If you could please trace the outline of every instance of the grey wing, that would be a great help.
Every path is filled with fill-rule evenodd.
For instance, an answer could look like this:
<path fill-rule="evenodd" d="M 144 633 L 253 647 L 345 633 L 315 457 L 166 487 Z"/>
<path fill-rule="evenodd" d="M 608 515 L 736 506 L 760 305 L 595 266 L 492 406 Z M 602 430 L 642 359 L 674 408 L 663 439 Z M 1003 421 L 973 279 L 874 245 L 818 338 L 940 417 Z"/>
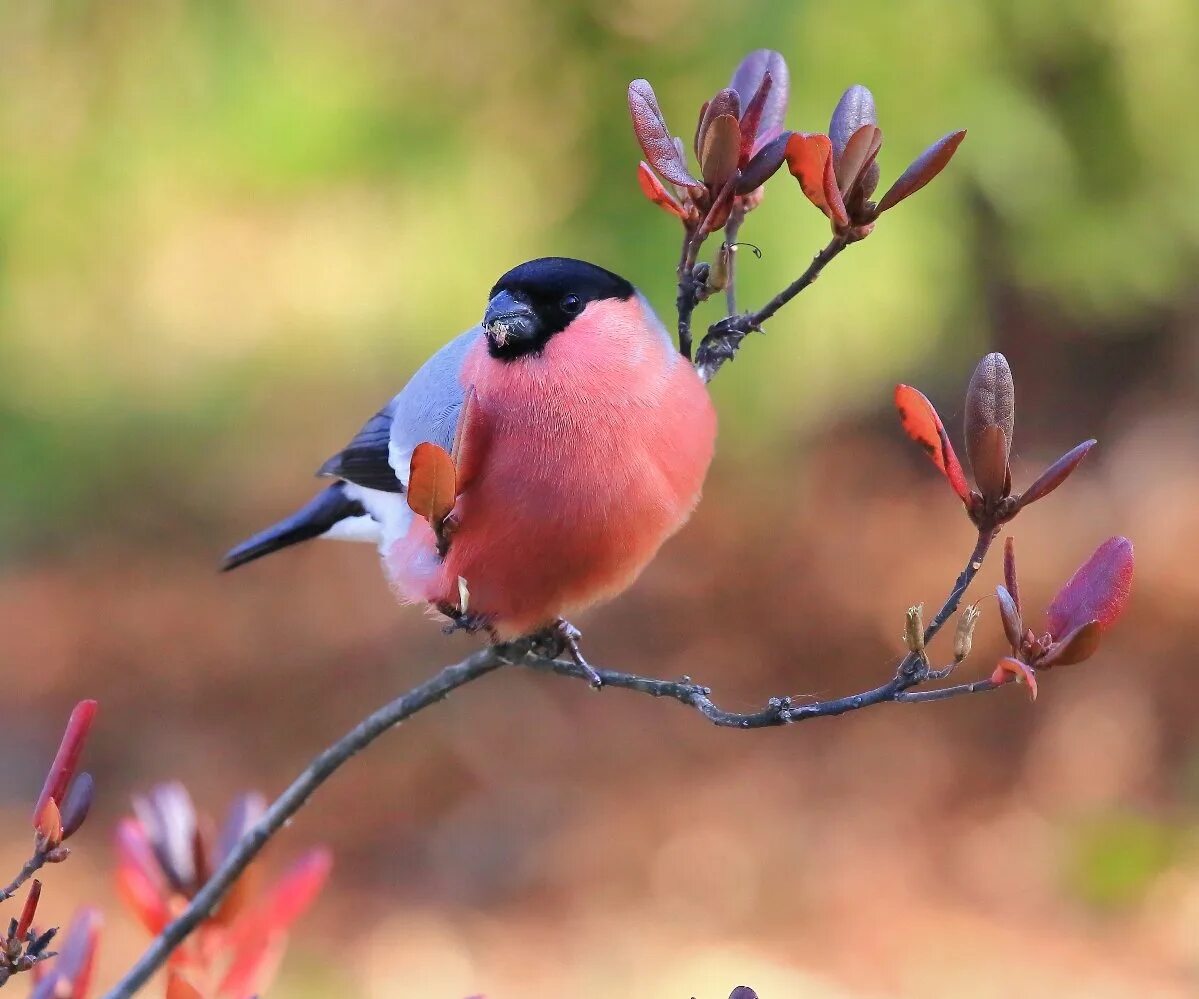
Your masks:
<path fill-rule="evenodd" d="M 459 374 L 465 354 L 481 331 L 477 327 L 460 335 L 436 352 L 413 376 L 401 392 L 374 415 L 345 447 L 321 466 L 317 474 L 336 477 L 368 489 L 394 493 L 403 492 L 408 473 L 412 450 L 422 441 L 432 441 L 447 450 L 451 449 L 464 396 Z"/>
<path fill-rule="evenodd" d="M 465 394 L 460 375 L 466 354 L 482 333 L 478 326 L 449 342 L 423 365 L 394 400 L 389 445 L 389 463 L 401 480 L 406 483 L 413 450 L 421 442 L 434 442 L 448 452 L 452 449 Z"/>

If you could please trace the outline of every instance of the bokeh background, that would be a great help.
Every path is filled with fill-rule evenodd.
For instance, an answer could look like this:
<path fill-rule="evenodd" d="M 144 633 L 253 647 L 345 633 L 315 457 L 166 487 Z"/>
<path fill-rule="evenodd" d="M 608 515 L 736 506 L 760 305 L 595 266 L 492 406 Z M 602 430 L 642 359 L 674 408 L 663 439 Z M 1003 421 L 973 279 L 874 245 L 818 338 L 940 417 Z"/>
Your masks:
<path fill-rule="evenodd" d="M 1199 132 L 1187 119 L 1199 87 L 1199 8 L 1190 0 L 791 3 L 654 0 L 339 3 L 332 0 L 17 0 L 0 4 L 0 831 L 4 873 L 27 853 L 28 810 L 71 703 L 95 695 L 102 707 L 88 761 L 101 795 L 69 865 L 48 872 L 48 917 L 93 899 L 108 915 L 100 978 L 110 983 L 145 942 L 112 894 L 110 832 L 133 791 L 177 777 L 214 813 L 244 787 L 277 792 L 315 752 L 371 709 L 471 648 L 391 601 L 369 548 L 313 544 L 223 578 L 213 571 L 224 548 L 307 498 L 313 470 L 447 337 L 476 322 L 493 279 L 517 261 L 549 253 L 586 256 L 632 277 L 668 315 L 678 238 L 673 221 L 640 198 L 623 89 L 646 75 L 679 133 L 750 47 L 778 47 L 792 66 L 791 128 L 821 131 L 842 88 L 859 81 L 874 89 L 884 130 L 883 184 L 929 141 L 955 127 L 971 131 L 950 169 L 844 256 L 717 379 L 720 449 L 700 512 L 627 595 L 583 620 L 590 655 L 601 664 L 710 682 L 723 704 L 750 709 L 772 694 L 835 695 L 880 682 L 894 667 L 904 607 L 939 601 L 972 545 L 971 530 L 948 490 L 896 427 L 888 397 L 896 379 L 921 384 L 957 434 L 965 379 L 984 350 L 1005 350 L 1017 375 L 1016 479 L 1092 434 L 1102 443 L 1069 485 L 1015 523 L 1028 602 L 1042 602 L 1103 537 L 1124 532 L 1138 544 L 1133 608 L 1092 662 L 1048 677 L 1034 706 L 1015 688 L 961 702 L 880 709 L 782 731 L 717 731 L 679 706 L 537 675 L 493 675 L 387 737 L 325 788 L 272 848 L 268 867 L 322 841 L 336 852 L 333 882 L 296 935 L 273 996 L 721 999 L 743 982 L 768 999 L 797 997 L 1188 996 L 1199 990 L 1199 755 L 1195 636 L 1199 521 Z M 784 170 L 742 234 L 764 251 L 741 262 L 741 299 L 758 303 L 796 274 L 828 234 Z M 968 675 L 985 675 L 1002 645 L 988 602 Z"/>

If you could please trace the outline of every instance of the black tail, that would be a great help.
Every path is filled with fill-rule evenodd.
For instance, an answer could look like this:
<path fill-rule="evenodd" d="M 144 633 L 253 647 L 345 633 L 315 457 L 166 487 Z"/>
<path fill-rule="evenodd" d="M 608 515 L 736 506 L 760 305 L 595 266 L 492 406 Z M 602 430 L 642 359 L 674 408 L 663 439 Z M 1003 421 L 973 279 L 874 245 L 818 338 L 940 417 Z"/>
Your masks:
<path fill-rule="evenodd" d="M 367 513 L 360 503 L 346 495 L 343 484 L 339 482 L 321 492 L 296 513 L 237 545 L 225 555 L 221 570 L 228 571 L 284 548 L 322 535 L 343 519 L 363 515 Z"/>

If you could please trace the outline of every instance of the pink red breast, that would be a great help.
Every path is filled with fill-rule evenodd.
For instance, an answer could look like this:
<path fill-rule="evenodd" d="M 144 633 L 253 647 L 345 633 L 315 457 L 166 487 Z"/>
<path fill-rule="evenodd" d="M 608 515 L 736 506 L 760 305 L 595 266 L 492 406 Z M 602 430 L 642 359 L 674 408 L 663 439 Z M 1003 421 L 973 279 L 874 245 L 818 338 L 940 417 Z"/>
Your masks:
<path fill-rule="evenodd" d="M 624 590 L 652 558 L 663 541 L 683 525 L 698 499 L 713 452 L 716 420 L 707 391 L 692 368 L 675 351 L 648 307 L 636 296 L 628 301 L 606 300 L 593 303 L 568 329 L 551 338 L 542 354 L 504 362 L 490 357 L 482 335 L 466 357 L 460 374 L 464 387 L 474 385 L 478 409 L 477 472 L 457 502 L 458 527 L 444 562 L 436 557 L 431 530 L 418 520 L 387 554 L 388 572 L 404 598 L 458 604 L 458 577 L 467 580 L 471 611 L 491 615 L 501 636 L 514 637 Z"/>

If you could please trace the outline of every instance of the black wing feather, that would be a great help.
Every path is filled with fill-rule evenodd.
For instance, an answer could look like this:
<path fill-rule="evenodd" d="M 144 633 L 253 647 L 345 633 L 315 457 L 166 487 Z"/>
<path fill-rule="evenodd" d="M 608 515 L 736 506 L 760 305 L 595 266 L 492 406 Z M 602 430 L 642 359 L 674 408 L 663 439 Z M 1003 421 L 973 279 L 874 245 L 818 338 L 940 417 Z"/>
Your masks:
<path fill-rule="evenodd" d="M 324 463 L 318 471 L 318 475 L 336 477 L 367 488 L 396 493 L 403 493 L 403 486 L 389 462 L 389 444 L 395 409 L 394 402 L 384 407 L 369 420 L 347 446 Z"/>

